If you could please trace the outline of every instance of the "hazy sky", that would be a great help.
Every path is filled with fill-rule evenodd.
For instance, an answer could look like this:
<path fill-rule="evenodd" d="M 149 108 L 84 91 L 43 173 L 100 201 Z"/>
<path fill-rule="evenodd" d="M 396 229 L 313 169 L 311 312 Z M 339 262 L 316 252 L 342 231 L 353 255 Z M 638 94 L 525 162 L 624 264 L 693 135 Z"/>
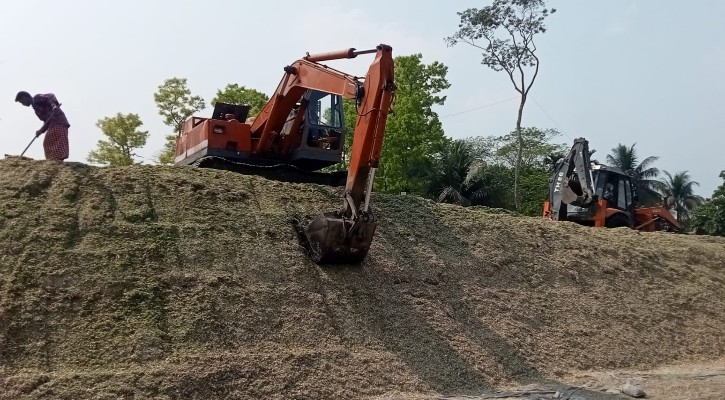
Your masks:
<path fill-rule="evenodd" d="M 186 77 L 192 91 L 209 102 L 217 90 L 229 83 L 238 83 L 271 94 L 283 74 L 282 68 L 305 54 L 347 48 L 368 49 L 382 42 L 391 45 L 395 56 L 422 53 L 425 62 L 440 61 L 449 67 L 446 104 L 437 108 L 447 136 L 502 135 L 514 129 L 517 104 L 515 100 L 481 108 L 516 96 L 506 75 L 482 67 L 477 49 L 460 45 L 449 49 L 443 39 L 457 31 L 459 10 L 487 5 L 489 1 L 380 1 L 204 1 L 4 1 L 0 17 L 0 129 L 6 140 L 0 141 L 0 154 L 19 155 L 42 124 L 31 110 L 13 102 L 17 90 L 56 94 L 70 122 L 70 160 L 83 162 L 102 135 L 95 122 L 118 112 L 139 114 L 151 136 L 141 155 L 151 163 L 163 145 L 163 136 L 169 132 L 157 112 L 152 95 L 165 78 Z M 686 4 L 669 0 L 611 0 L 605 1 L 557 0 L 548 3 L 558 11 L 547 20 L 548 32 L 537 41 L 542 68 L 524 113 L 524 125 L 558 129 L 563 133 L 559 141 L 570 145 L 575 137 L 586 137 L 601 162 L 616 144 L 636 144 L 640 157 L 659 155 L 656 166 L 672 173 L 686 169 L 701 185 L 696 192 L 708 198 L 719 184 L 718 173 L 725 168 L 725 110 L 720 96 L 725 88 L 725 1 L 701 0 Z M 336 62 L 331 66 L 364 76 L 370 55 Z M 37 140 L 25 155 L 43 159 L 42 137 Z M 197 115 L 209 116 L 210 107 Z"/>

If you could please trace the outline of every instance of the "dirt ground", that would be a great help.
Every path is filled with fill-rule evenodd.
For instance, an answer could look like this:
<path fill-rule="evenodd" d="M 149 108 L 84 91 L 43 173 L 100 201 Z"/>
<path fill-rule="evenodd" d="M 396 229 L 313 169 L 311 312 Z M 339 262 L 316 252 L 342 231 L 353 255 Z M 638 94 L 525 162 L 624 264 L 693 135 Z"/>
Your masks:
<path fill-rule="evenodd" d="M 307 260 L 293 224 L 342 205 L 339 191 L 329 187 L 280 183 L 222 171 L 156 166 L 93 168 L 82 164 L 0 159 L 0 373 L 1 399 L 50 398 L 154 398 L 378 399 L 389 398 L 490 398 L 514 393 L 523 398 L 598 399 L 622 397 L 611 392 L 628 379 L 641 385 L 651 398 L 703 399 L 722 390 L 722 362 L 725 350 L 725 238 L 636 232 L 628 229 L 597 229 L 516 216 L 500 211 L 438 204 L 412 196 L 374 195 L 372 208 L 381 220 L 368 259 L 360 266 L 319 267 Z M 522 395 L 521 387 L 539 391 Z"/>
<path fill-rule="evenodd" d="M 705 363 L 668 366 L 646 371 L 608 371 L 592 373 L 580 373 L 567 382 L 594 390 L 606 391 L 619 389 L 628 382 L 642 388 L 646 393 L 648 399 L 677 400 L 716 400 L 725 398 L 725 358 L 716 361 Z"/>

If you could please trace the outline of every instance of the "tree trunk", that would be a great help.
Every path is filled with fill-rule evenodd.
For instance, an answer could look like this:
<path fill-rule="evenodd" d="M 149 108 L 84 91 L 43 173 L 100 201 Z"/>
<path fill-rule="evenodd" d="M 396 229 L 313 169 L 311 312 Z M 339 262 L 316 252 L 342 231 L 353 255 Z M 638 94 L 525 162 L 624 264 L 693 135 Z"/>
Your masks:
<path fill-rule="evenodd" d="M 520 170 L 522 159 L 524 142 L 521 130 L 521 124 L 523 111 L 526 100 L 526 95 L 522 93 L 517 118 L 516 129 L 518 141 L 517 157 L 515 165 L 514 199 L 516 212 L 521 210 L 521 202 L 519 190 L 520 182 L 519 183 L 520 175 Z"/>

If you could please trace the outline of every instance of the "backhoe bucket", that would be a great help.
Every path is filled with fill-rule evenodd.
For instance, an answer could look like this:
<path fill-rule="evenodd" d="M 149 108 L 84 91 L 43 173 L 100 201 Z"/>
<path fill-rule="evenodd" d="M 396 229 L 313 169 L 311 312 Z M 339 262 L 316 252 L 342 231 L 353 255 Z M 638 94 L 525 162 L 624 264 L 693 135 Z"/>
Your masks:
<path fill-rule="evenodd" d="M 341 217 L 339 212 L 330 212 L 320 215 L 310 222 L 303 232 L 313 261 L 319 264 L 360 264 L 367 254 L 373 238 L 377 223 L 374 217 L 368 214 L 366 219 L 361 219 L 357 222 Z"/>
<path fill-rule="evenodd" d="M 561 190 L 562 202 L 566 204 L 570 204 L 579 207 L 585 207 L 593 203 L 594 203 L 595 199 L 589 198 L 584 194 L 579 195 L 572 190 L 568 185 L 564 185 Z"/>

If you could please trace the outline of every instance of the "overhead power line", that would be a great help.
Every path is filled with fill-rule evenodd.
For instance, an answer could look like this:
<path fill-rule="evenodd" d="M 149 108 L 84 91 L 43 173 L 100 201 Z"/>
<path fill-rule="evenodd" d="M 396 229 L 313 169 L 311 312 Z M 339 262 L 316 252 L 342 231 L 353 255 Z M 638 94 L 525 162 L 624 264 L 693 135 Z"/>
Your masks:
<path fill-rule="evenodd" d="M 508 99 L 489 104 L 478 107 L 460 112 L 440 117 L 441 119 L 459 115 L 470 112 L 478 110 L 496 105 L 501 104 L 518 98 L 520 97 L 516 96 Z"/>
<path fill-rule="evenodd" d="M 548 118 L 554 125 L 560 133 L 564 134 L 567 137 L 572 141 L 574 140 L 566 131 L 562 130 L 560 126 L 554 120 L 549 114 L 539 103 L 532 95 L 531 98 L 538 107 Z"/>

